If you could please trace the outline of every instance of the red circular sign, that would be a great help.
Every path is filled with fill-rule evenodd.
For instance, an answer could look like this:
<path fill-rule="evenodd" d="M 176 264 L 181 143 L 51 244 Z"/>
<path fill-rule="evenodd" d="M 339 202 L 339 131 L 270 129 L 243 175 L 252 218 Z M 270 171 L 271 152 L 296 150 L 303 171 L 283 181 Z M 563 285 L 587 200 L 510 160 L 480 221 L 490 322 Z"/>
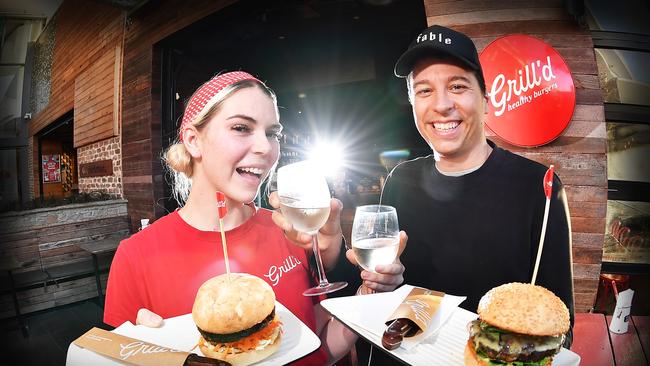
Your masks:
<path fill-rule="evenodd" d="M 550 142 L 559 136 L 568 126 L 575 107 L 575 89 L 571 72 L 558 52 L 546 43 L 534 37 L 523 35 L 510 35 L 498 39 L 489 44 L 480 55 L 481 62 L 488 92 L 489 112 L 486 124 L 497 136 L 514 145 L 528 147 L 540 146 Z"/>

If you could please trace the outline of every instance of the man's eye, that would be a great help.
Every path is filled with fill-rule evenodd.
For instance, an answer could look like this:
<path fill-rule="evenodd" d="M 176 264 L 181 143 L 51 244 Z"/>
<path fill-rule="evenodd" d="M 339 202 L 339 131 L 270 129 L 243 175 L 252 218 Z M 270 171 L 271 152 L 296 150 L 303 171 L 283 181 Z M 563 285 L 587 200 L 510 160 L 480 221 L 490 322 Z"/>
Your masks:
<path fill-rule="evenodd" d="M 432 89 L 428 88 L 423 88 L 421 89 L 416 90 L 416 95 L 421 96 L 426 96 L 432 93 Z"/>
<path fill-rule="evenodd" d="M 452 91 L 456 91 L 456 92 L 465 90 L 466 88 L 467 90 L 467 86 L 463 84 L 453 84 L 450 86 L 450 90 Z"/>

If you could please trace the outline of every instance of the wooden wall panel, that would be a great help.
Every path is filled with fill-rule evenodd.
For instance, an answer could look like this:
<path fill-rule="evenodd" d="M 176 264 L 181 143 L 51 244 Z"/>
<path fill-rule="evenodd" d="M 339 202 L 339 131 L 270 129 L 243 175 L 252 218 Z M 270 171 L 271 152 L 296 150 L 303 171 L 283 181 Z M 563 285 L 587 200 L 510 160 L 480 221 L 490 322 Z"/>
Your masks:
<path fill-rule="evenodd" d="M 75 148 L 112 137 L 118 136 L 118 122 L 121 97 L 121 61 L 122 53 L 120 45 L 116 45 L 113 50 L 108 50 L 92 65 L 76 77 L 74 87 L 74 144 Z"/>
<path fill-rule="evenodd" d="M 29 125 L 29 132 L 32 136 L 57 119 L 74 108 L 75 79 L 108 52 L 114 52 L 115 46 L 121 43 L 123 36 L 124 17 L 120 9 L 99 2 L 78 0 L 65 0 L 58 9 L 56 16 L 55 42 L 51 75 L 51 86 L 49 103 L 41 112 L 34 116 Z"/>
<path fill-rule="evenodd" d="M 607 194 L 606 155 L 606 132 L 602 99 L 591 36 L 570 19 L 561 1 L 523 0 L 497 1 L 491 2 L 474 0 L 449 2 L 441 0 L 424 0 L 428 23 L 448 26 L 471 36 L 480 52 L 496 38 L 513 33 L 521 33 L 537 37 L 553 46 L 563 57 L 571 70 L 576 88 L 576 107 L 569 126 L 559 138 L 547 145 L 536 148 L 522 148 L 509 145 L 488 130 L 488 136 L 500 146 L 547 165 L 554 164 L 560 177 L 565 185 L 570 208 L 573 244 L 573 265 L 575 309 L 579 312 L 587 311 L 594 305 L 602 257 L 602 249 L 605 227 L 605 217 Z"/>
<path fill-rule="evenodd" d="M 146 4 L 128 20 L 125 32 L 123 64 L 127 66 L 123 69 L 122 88 L 122 128 L 123 180 L 124 196 L 129 201 L 128 206 L 132 227 L 138 227 L 140 218 L 154 219 L 163 215 L 162 207 L 156 203 L 163 197 L 163 178 L 160 163 L 161 149 L 159 99 L 160 82 L 159 55 L 155 44 L 171 34 L 235 2 L 234 0 L 192 0 L 188 1 L 173 0 Z"/>

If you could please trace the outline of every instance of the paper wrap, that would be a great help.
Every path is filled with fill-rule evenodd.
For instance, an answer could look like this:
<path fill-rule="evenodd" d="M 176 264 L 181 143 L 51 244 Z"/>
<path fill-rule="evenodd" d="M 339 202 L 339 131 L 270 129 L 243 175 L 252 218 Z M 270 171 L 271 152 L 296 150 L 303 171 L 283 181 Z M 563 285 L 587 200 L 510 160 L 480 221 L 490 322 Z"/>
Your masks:
<path fill-rule="evenodd" d="M 407 296 L 387 320 L 386 322 L 387 325 L 396 319 L 403 318 L 410 319 L 420 329 L 411 336 L 415 336 L 426 331 L 433 318 L 436 314 L 445 295 L 445 293 L 414 286 Z"/>

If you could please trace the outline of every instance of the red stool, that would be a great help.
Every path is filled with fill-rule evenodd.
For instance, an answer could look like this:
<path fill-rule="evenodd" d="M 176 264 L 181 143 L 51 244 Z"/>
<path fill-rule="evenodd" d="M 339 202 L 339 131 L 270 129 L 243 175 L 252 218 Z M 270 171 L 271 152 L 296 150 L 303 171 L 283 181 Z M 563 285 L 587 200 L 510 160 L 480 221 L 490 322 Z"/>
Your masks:
<path fill-rule="evenodd" d="M 595 309 L 599 309 L 607 299 L 610 291 L 614 294 L 615 300 L 618 296 L 618 292 L 629 288 L 630 275 L 613 274 L 609 274 L 603 273 L 600 275 L 599 288 L 602 287 L 602 292 L 598 298 Z"/>

